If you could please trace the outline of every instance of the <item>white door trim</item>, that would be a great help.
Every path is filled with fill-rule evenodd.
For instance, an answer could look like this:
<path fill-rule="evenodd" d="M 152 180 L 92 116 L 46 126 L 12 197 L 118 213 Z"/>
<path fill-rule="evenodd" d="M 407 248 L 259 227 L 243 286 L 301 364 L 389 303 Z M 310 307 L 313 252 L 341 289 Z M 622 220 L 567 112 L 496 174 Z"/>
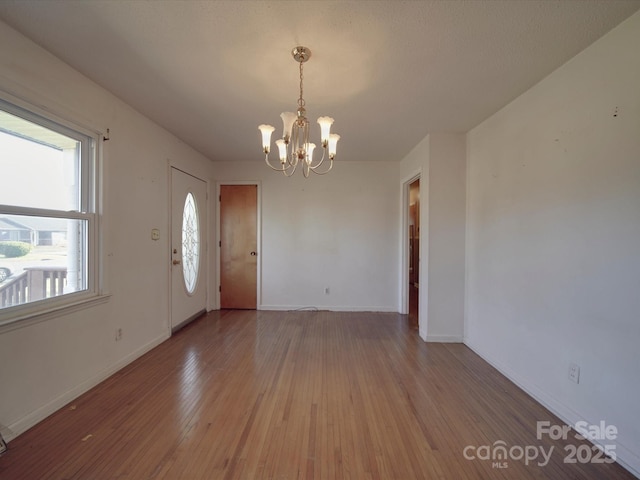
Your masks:
<path fill-rule="evenodd" d="M 428 224 L 428 213 L 429 209 L 428 194 L 428 172 L 421 169 L 402 180 L 401 219 L 401 237 L 400 260 L 401 264 L 400 313 L 408 315 L 409 307 L 409 295 L 408 291 L 409 277 L 409 192 L 410 186 L 415 180 L 420 179 L 420 221 L 419 266 L 419 296 L 418 323 L 420 336 L 425 341 L 428 323 L 428 237 L 429 233 Z"/>

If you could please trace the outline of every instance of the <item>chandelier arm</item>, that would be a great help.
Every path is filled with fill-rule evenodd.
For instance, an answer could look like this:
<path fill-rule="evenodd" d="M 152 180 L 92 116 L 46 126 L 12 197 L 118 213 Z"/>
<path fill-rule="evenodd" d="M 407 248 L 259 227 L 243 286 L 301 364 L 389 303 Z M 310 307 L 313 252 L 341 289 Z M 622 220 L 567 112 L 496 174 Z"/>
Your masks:
<path fill-rule="evenodd" d="M 272 169 L 279 172 L 285 172 L 292 169 L 293 166 L 293 168 L 292 172 L 296 171 L 295 170 L 296 165 L 291 163 L 288 158 L 287 160 L 280 168 L 276 167 L 273 166 L 270 162 L 268 158 L 268 154 L 266 154 L 265 157 L 265 161 L 268 166 Z"/>
<path fill-rule="evenodd" d="M 268 158 L 268 154 L 266 154 L 265 157 L 265 161 L 268 166 L 272 169 L 276 171 L 285 171 L 288 167 L 277 168 L 277 167 L 272 166 Z"/>
<path fill-rule="evenodd" d="M 295 173 L 297 166 L 297 164 L 290 164 L 290 167 L 287 169 L 282 171 L 286 177 L 290 177 Z M 290 172 L 290 173 L 287 172 L 291 171 Z"/>
<path fill-rule="evenodd" d="M 333 166 L 333 159 L 330 159 L 330 163 L 328 169 L 322 172 L 317 171 L 314 169 L 312 169 L 313 173 L 317 174 L 318 175 L 324 175 L 328 173 L 332 170 Z M 317 166 L 316 167 L 317 169 Z"/>
<path fill-rule="evenodd" d="M 325 158 L 327 149 L 323 147 L 322 152 L 322 156 L 321 158 L 316 165 L 312 166 L 310 164 L 310 169 L 313 170 L 314 170 L 321 166 Z"/>
<path fill-rule="evenodd" d="M 290 142 L 291 150 L 287 157 L 292 164 L 297 164 L 297 152 L 299 141 L 299 133 L 298 129 L 297 120 L 293 123 L 291 138 Z"/>

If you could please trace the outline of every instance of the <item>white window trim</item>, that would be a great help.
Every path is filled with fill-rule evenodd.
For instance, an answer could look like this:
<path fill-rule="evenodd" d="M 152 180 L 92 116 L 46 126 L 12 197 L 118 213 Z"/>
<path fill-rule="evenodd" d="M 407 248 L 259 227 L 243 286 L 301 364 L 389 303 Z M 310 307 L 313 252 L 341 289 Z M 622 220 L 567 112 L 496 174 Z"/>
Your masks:
<path fill-rule="evenodd" d="M 102 231 L 101 224 L 102 195 L 103 133 L 80 125 L 75 122 L 67 120 L 4 92 L 0 91 L 0 104 L 10 112 L 14 111 L 21 117 L 42 125 L 40 120 L 44 119 L 44 126 L 59 127 L 78 133 L 91 139 L 88 154 L 94 157 L 88 163 L 89 171 L 83 177 L 83 190 L 88 189 L 89 193 L 81 199 L 80 212 L 65 212 L 65 218 L 88 220 L 87 249 L 87 290 L 71 293 L 34 302 L 13 306 L 0 310 L 0 334 L 30 325 L 68 314 L 106 302 L 111 296 L 104 288 Z M 2 205 L 3 212 L 11 214 L 29 214 L 37 216 L 52 216 L 50 211 L 43 209 Z"/>

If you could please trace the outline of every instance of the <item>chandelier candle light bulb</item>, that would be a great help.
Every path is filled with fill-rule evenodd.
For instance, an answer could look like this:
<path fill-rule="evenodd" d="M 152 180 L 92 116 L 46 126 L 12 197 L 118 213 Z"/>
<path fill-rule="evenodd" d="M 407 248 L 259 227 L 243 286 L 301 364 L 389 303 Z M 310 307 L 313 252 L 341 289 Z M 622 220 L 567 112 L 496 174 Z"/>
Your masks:
<path fill-rule="evenodd" d="M 287 146 L 284 140 L 283 139 L 279 139 L 275 142 L 278 147 L 280 161 L 283 165 L 286 161 L 287 157 Z"/>
<path fill-rule="evenodd" d="M 320 117 L 317 121 L 321 128 L 321 139 L 324 146 L 328 143 L 330 134 L 330 128 L 334 121 L 334 119 L 330 117 Z"/>
<path fill-rule="evenodd" d="M 263 150 L 265 154 L 268 154 L 270 150 L 270 143 L 271 135 L 275 128 L 270 125 L 264 125 L 264 124 L 259 126 L 260 132 L 261 130 L 262 136 Z"/>
<path fill-rule="evenodd" d="M 307 149 L 305 161 L 309 164 L 311 163 L 312 159 L 313 152 L 316 146 L 314 143 L 309 143 Z"/>
<path fill-rule="evenodd" d="M 337 143 L 340 138 L 340 135 L 334 133 L 329 135 L 328 143 L 329 155 L 332 160 L 335 155 L 336 155 L 336 151 Z"/>
<path fill-rule="evenodd" d="M 283 112 L 280 116 L 283 122 L 283 138 L 286 143 L 288 143 L 290 139 L 294 123 L 297 118 L 297 114 L 293 112 Z"/>
<path fill-rule="evenodd" d="M 282 172 L 288 177 L 293 175 L 299 162 L 301 163 L 304 177 L 308 177 L 310 172 L 322 175 L 327 173 L 332 169 L 336 151 L 336 146 L 340 136 L 329 131 L 335 119 L 327 116 L 320 117 L 317 121 L 321 129 L 321 137 L 322 157 L 314 165 L 313 152 L 316 147 L 314 143 L 309 142 L 309 122 L 306 117 L 305 101 L 303 97 L 303 64 L 311 57 L 311 52 L 307 47 L 297 46 L 292 51 L 292 55 L 295 61 L 299 62 L 300 78 L 300 94 L 296 112 L 284 112 L 280 115 L 283 123 L 283 136 L 275 142 L 278 148 L 280 167 L 273 166 L 269 160 L 271 135 L 275 129 L 272 125 L 263 124 L 258 127 L 262 135 L 263 151 L 267 165 L 274 170 Z M 320 172 L 319 167 L 323 164 L 325 157 L 329 157 L 329 165 Z"/>

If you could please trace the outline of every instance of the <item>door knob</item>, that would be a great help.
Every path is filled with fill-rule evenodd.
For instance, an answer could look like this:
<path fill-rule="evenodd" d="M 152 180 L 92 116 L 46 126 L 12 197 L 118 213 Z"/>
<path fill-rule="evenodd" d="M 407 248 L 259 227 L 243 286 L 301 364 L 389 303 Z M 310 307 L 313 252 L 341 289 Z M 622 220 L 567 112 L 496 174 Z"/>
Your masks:
<path fill-rule="evenodd" d="M 254 251 L 253 251 L 251 252 L 250 253 L 251 256 L 255 256 L 258 254 Z"/>
<path fill-rule="evenodd" d="M 180 260 L 174 260 L 172 261 L 173 265 L 179 265 L 181 263 Z"/>

